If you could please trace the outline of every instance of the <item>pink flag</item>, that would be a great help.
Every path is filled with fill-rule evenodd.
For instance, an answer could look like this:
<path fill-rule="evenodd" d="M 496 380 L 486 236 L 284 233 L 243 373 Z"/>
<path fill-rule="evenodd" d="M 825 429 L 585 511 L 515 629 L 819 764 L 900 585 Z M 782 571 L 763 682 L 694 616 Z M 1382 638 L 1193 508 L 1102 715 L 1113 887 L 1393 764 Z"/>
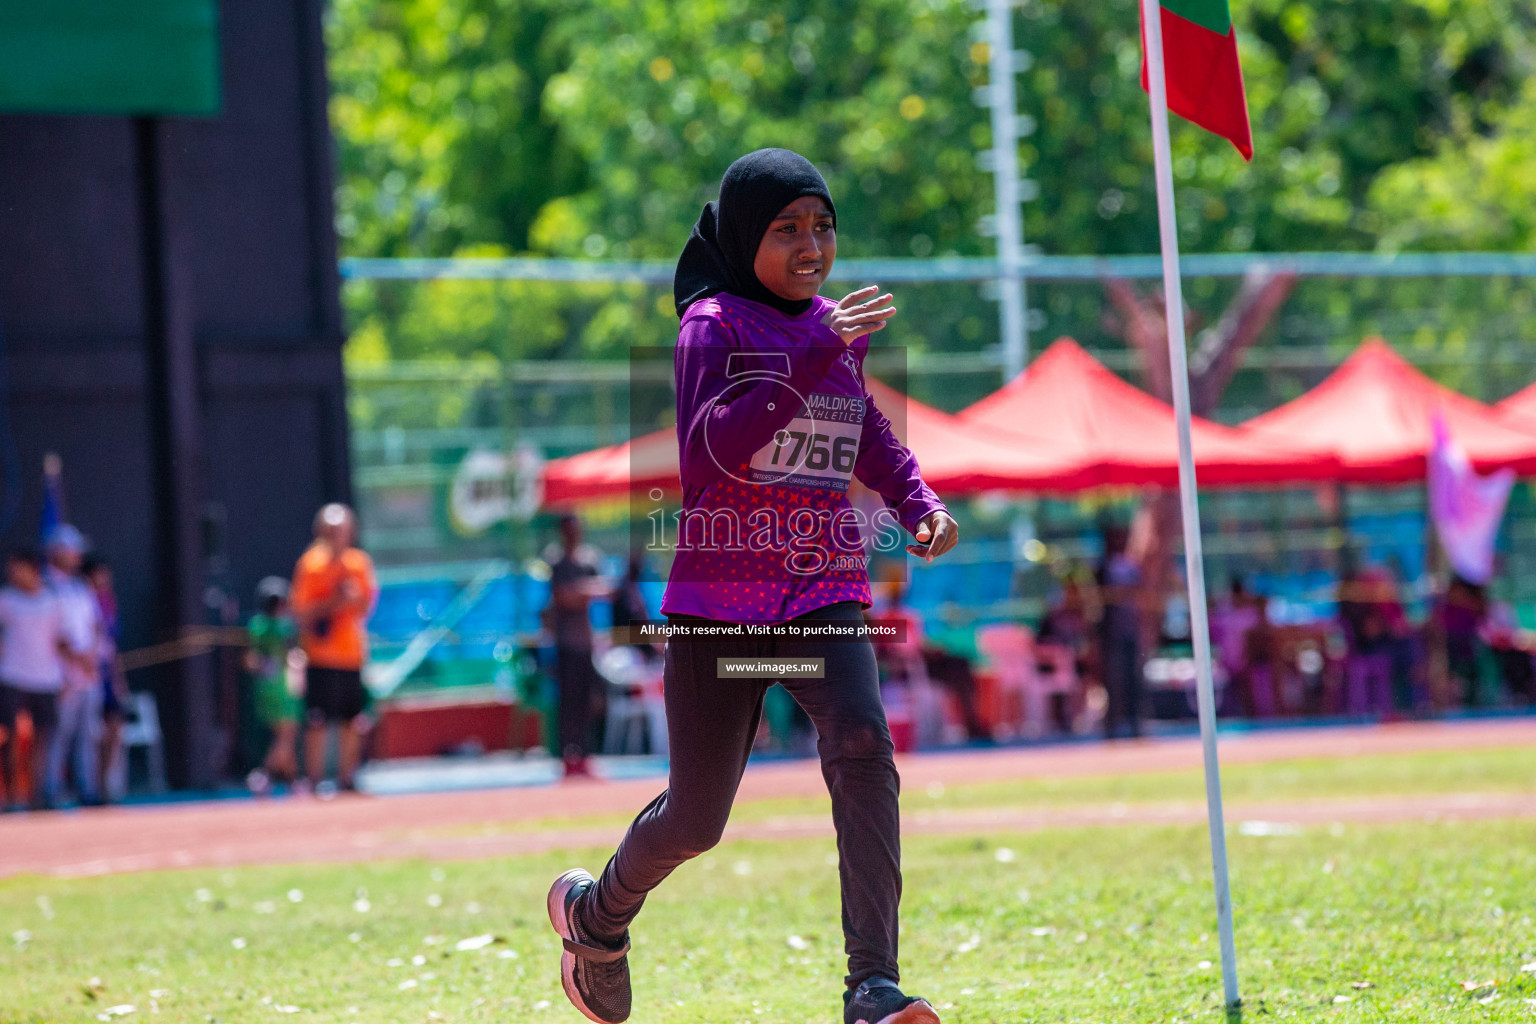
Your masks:
<path fill-rule="evenodd" d="M 1428 458 L 1428 484 L 1429 510 L 1451 567 L 1458 576 L 1470 583 L 1484 586 L 1492 576 L 1494 551 L 1499 527 L 1516 474 L 1508 467 L 1485 477 L 1479 476 L 1471 466 L 1465 451 L 1452 439 L 1443 417 L 1437 414 L 1433 420 L 1434 443 Z"/>

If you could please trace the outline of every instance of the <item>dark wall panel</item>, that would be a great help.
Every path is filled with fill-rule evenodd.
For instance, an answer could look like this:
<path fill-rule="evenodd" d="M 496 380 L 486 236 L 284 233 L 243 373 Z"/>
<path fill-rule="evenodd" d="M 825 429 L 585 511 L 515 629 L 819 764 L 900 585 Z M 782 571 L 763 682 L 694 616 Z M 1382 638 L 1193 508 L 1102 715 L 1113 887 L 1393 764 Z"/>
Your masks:
<path fill-rule="evenodd" d="M 145 637 L 153 632 L 158 616 L 155 604 L 158 598 L 155 551 L 149 540 L 153 535 L 152 479 L 144 411 L 139 396 L 116 396 L 100 393 L 68 396 L 18 396 L 11 404 L 12 423 L 19 450 L 37 457 L 26 459 L 27 483 L 33 485 L 42 451 L 54 451 L 62 457 L 65 469 L 65 501 L 69 517 L 114 564 L 119 581 L 124 628 L 130 636 Z M 41 511 L 41 486 L 27 486 L 20 518 L 25 527 L 35 527 Z"/>
<path fill-rule="evenodd" d="M 230 587 L 246 607 L 250 605 L 256 582 L 265 575 L 288 576 L 310 537 L 309 518 L 294 515 L 289 480 L 310 482 L 320 479 L 323 454 L 314 441 L 320 431 L 319 404 L 312 394 L 267 394 L 218 400 L 208 409 L 209 449 L 243 456 L 213 460 L 209 482 L 211 492 L 221 497 L 232 559 L 225 579 L 218 581 Z"/>
<path fill-rule="evenodd" d="M 137 213 L 133 177 L 132 132 L 124 119 L 0 116 L 0 328 L 12 345 L 120 343 L 142 331 L 142 282 L 139 275 Z"/>
<path fill-rule="evenodd" d="M 199 332 L 216 339 L 280 338 L 300 342 L 313 333 L 305 164 L 300 144 L 305 144 L 302 77 L 297 71 L 299 21 L 293 3 L 261 3 L 248 0 L 224 4 L 224 103 L 220 118 L 208 121 L 180 120 L 171 127 L 166 168 L 168 182 L 184 222 L 196 226 L 189 240 Z"/>
<path fill-rule="evenodd" d="M 350 495 L 321 15 L 322 0 L 223 0 L 220 19 L 221 111 L 216 117 L 160 120 L 57 116 L 0 116 L 0 368 L 8 430 L 0 429 L 0 509 L 18 508 L 10 522 L 0 521 L 0 541 L 35 538 L 45 451 L 63 455 L 69 512 L 119 568 L 127 648 L 154 643 L 216 618 L 201 602 L 207 586 L 228 587 L 249 613 L 252 586 L 264 574 L 291 571 L 318 505 Z M 153 688 L 164 703 L 174 783 L 209 786 L 225 769 L 221 681 L 205 659 L 146 672 L 133 682 Z M 202 540 L 207 521 L 224 524 L 213 551 Z"/>

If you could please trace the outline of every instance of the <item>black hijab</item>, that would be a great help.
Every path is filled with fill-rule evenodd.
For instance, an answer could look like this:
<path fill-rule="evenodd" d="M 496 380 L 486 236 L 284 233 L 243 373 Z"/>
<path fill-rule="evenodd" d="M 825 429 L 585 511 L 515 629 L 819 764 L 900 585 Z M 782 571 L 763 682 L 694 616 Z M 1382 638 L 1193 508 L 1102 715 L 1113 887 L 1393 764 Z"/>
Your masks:
<path fill-rule="evenodd" d="M 761 284 L 754 271 L 755 257 L 762 238 L 774 218 L 787 206 L 803 196 L 818 196 L 825 201 L 835 223 L 835 210 L 825 181 L 813 165 L 802 156 L 784 149 L 761 149 L 735 160 L 723 175 L 718 202 L 707 203 L 691 233 L 677 265 L 674 281 L 675 307 L 680 318 L 694 301 L 724 292 L 767 305 L 791 316 L 806 313 L 813 300 L 785 300 Z"/>

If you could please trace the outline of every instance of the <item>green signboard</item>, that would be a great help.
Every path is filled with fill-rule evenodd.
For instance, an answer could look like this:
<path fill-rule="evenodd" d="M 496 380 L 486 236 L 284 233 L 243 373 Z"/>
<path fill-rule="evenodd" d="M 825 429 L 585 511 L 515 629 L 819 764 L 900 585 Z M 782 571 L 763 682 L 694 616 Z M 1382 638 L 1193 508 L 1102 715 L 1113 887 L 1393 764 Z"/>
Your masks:
<path fill-rule="evenodd" d="M 219 112 L 218 0 L 5 0 L 0 3 L 0 112 L 140 115 L 210 115 Z"/>

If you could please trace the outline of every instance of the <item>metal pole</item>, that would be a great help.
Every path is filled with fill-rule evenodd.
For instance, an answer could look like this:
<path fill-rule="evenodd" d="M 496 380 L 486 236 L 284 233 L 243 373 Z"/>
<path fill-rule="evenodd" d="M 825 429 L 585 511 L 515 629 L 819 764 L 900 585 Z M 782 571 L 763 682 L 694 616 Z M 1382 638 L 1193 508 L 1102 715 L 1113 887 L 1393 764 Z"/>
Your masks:
<path fill-rule="evenodd" d="M 994 221 L 998 254 L 998 289 L 1004 381 L 1011 380 L 1024 369 L 1028 355 L 1025 284 L 1023 272 L 1023 244 L 1012 22 L 1012 0 L 987 0 L 987 20 L 989 47 L 990 103 L 993 145 L 992 154 L 995 197 Z"/>
<path fill-rule="evenodd" d="M 1194 277 L 1242 277 L 1257 271 L 1315 276 L 1366 277 L 1536 277 L 1536 253 L 1376 253 L 1296 252 L 1288 253 L 1205 253 L 1181 258 Z M 670 286 L 676 267 L 671 262 L 522 258 L 347 258 L 339 261 L 343 280 L 415 280 L 450 279 L 580 282 L 612 282 Z M 999 260 L 989 257 L 880 258 L 838 258 L 830 279 L 843 282 L 976 282 L 999 278 Z M 1038 281 L 1099 282 L 1105 278 L 1154 279 L 1162 275 L 1158 255 L 1073 256 L 1025 254 L 1024 275 Z M 991 86 L 984 86 L 984 105 L 991 107 Z M 1020 179 L 1020 194 L 1029 187 Z"/>
<path fill-rule="evenodd" d="M 1180 494 L 1186 570 L 1197 675 L 1198 709 L 1208 805 L 1208 823 L 1226 1004 L 1231 1008 L 1240 1003 L 1217 745 L 1210 642 L 1196 478 L 1192 453 L 1190 399 L 1166 94 L 1159 0 L 1140 0 L 1147 61 L 1170 366 L 1178 437 Z"/>

